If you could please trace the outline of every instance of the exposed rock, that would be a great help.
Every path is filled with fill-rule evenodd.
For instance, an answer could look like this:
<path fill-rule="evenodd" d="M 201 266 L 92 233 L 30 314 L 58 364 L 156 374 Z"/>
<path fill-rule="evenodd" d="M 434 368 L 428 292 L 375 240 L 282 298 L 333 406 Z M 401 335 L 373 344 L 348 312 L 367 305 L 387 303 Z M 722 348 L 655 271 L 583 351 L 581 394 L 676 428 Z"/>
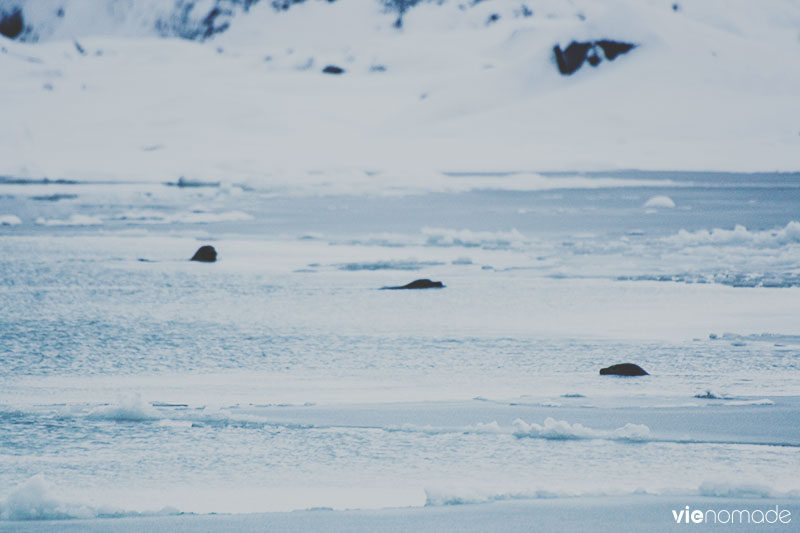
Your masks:
<path fill-rule="evenodd" d="M 301 4 L 305 2 L 305 0 L 272 0 L 271 4 L 274 9 L 278 11 L 288 11 L 293 5 L 297 4 Z M 254 3 L 259 0 L 250 0 L 250 2 Z M 327 0 L 331 3 L 336 0 Z"/>
<path fill-rule="evenodd" d="M 194 255 L 191 259 L 191 261 L 210 262 L 215 262 L 217 258 L 217 253 L 214 247 L 209 245 L 204 245 L 198 249 Z"/>
<path fill-rule="evenodd" d="M 159 14 L 155 22 L 155 29 L 163 36 L 176 36 L 186 39 L 202 41 L 229 29 L 230 22 L 239 10 L 248 11 L 250 6 L 258 0 L 209 0 L 202 2 L 194 0 L 182 0 L 174 2 L 175 8 Z M 164 4 L 169 5 L 166 1 Z"/>
<path fill-rule="evenodd" d="M 613 61 L 617 56 L 628 52 L 636 46 L 630 43 L 608 40 L 601 40 L 594 43 L 603 50 L 604 54 L 609 61 Z"/>
<path fill-rule="evenodd" d="M 403 17 L 407 11 L 422 0 L 381 0 L 388 12 L 389 11 L 395 11 L 399 16 L 393 24 L 395 28 L 400 29 L 403 27 Z"/>
<path fill-rule="evenodd" d="M 0 34 L 1 34 L 11 39 L 15 38 L 21 34 L 24 28 L 24 24 L 21 10 L 18 8 L 10 12 L 0 12 Z"/>
<path fill-rule="evenodd" d="M 604 368 L 600 370 L 600 375 L 636 376 L 642 376 L 650 374 L 636 364 L 628 363 L 624 363 L 622 364 L 617 364 Z"/>
<path fill-rule="evenodd" d="M 344 73 L 346 71 L 342 68 L 334 65 L 327 65 L 322 71 L 323 73 L 330 74 L 336 74 L 336 75 Z"/>
<path fill-rule="evenodd" d="M 572 41 L 563 51 L 558 44 L 554 48 L 554 52 L 559 71 L 564 75 L 572 74 L 580 68 L 585 60 L 588 52 L 593 47 L 592 43 L 584 42 L 583 43 Z"/>
<path fill-rule="evenodd" d="M 383 287 L 383 289 L 388 290 L 413 289 L 420 289 L 441 288 L 445 287 L 442 282 L 438 281 L 432 281 L 429 279 L 418 279 L 406 285 L 402 286 Z"/>
<path fill-rule="evenodd" d="M 566 48 L 562 50 L 560 45 L 556 45 L 553 50 L 558 68 L 561 74 L 565 75 L 569 75 L 577 71 L 583 65 L 584 61 L 588 61 L 591 66 L 595 67 L 603 61 L 598 51 L 598 47 L 603 53 L 607 60 L 612 61 L 620 55 L 628 52 L 636 46 L 635 44 L 605 39 L 594 42 L 582 42 L 572 41 Z"/>
<path fill-rule="evenodd" d="M 217 33 L 223 32 L 229 28 L 229 22 L 215 23 L 216 20 L 220 15 L 229 16 L 233 15 L 231 10 L 223 10 L 218 7 L 213 7 L 202 20 L 202 34 L 203 38 L 207 38 Z"/>

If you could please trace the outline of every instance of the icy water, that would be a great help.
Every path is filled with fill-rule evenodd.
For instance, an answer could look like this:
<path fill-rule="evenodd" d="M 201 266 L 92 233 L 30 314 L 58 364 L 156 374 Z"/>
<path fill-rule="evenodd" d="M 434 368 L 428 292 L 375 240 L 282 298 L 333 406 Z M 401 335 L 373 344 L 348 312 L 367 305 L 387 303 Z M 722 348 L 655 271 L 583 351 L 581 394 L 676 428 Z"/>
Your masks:
<path fill-rule="evenodd" d="M 320 188 L 239 186 L 180 187 L 161 183 L 45 183 L 5 178 L 0 185 L 0 520 L 188 512 L 201 513 L 444 505 L 521 498 L 640 494 L 771 497 L 800 501 L 800 371 L 800 174 L 627 173 L 585 175 L 448 175 L 435 188 L 368 185 Z M 598 376 L 600 367 L 628 361 L 641 365 L 652 375 L 640 378 Z M 421 278 L 444 281 L 445 289 L 417 291 L 379 290 Z M 221 255 L 214 265 L 187 261 L 201 244 L 213 244 Z"/>

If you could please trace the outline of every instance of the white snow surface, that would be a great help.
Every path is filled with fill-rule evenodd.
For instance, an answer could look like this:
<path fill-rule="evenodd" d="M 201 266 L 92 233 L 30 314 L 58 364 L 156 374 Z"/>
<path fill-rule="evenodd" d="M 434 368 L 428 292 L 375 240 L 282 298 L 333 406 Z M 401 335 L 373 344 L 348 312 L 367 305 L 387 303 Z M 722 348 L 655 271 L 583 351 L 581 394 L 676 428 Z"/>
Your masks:
<path fill-rule="evenodd" d="M 533 16 L 522 16 L 520 2 L 423 2 L 409 9 L 399 30 L 393 26 L 397 16 L 377 1 L 344 2 L 307 1 L 280 12 L 267 0 L 231 13 L 229 29 L 201 42 L 159 37 L 153 23 L 168 2 L 89 2 L 78 0 L 3 1 L 0 7 L 20 4 L 40 38 L 33 45 L 0 37 L 0 96 L 4 124 L 0 134 L 0 175 L 22 178 L 160 181 L 201 180 L 258 184 L 279 187 L 295 184 L 320 186 L 351 181 L 380 190 L 410 181 L 440 189 L 442 180 L 428 179 L 441 171 L 672 169 L 758 171 L 800 169 L 800 68 L 800 2 L 795 0 L 743 1 L 685 0 L 676 12 L 668 0 L 571 1 L 533 0 L 526 2 Z M 586 64 L 570 77 L 561 75 L 554 64 L 553 45 L 606 38 L 636 43 L 636 49 L 593 68 Z M 340 76 L 321 73 L 326 64 L 346 69 Z M 489 25 L 492 13 L 501 17 Z"/>

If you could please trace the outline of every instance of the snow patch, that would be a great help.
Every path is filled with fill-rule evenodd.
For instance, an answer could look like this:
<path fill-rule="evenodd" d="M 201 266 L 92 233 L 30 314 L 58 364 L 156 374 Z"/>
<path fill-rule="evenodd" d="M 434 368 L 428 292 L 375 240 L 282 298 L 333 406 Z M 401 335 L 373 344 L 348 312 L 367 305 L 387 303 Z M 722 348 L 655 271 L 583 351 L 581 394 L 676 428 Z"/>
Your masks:
<path fill-rule="evenodd" d="M 0 216 L 0 225 L 14 226 L 19 225 L 22 223 L 21 219 L 15 215 L 8 214 Z"/>

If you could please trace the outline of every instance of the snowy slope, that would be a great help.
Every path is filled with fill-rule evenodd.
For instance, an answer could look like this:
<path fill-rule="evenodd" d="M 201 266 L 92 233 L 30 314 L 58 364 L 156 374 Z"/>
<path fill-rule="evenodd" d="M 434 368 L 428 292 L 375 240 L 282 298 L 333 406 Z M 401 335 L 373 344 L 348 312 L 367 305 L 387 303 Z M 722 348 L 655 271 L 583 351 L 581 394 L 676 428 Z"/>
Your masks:
<path fill-rule="evenodd" d="M 0 38 L 0 85 L 0 175 L 28 178 L 171 180 L 179 178 L 279 184 L 297 180 L 394 179 L 444 170 L 591 170 L 629 168 L 757 171 L 800 169 L 800 2 L 792 0 L 754 2 L 631 0 L 552 0 L 460 2 L 421 2 L 405 11 L 399 29 L 397 6 L 374 0 L 309 0 L 285 8 L 267 0 L 252 4 L 219 0 L 196 2 L 41 0 L 0 0 L 2 13 L 20 7 L 29 27 L 15 40 Z M 631 52 L 593 68 L 587 63 L 569 77 L 558 73 L 552 47 L 612 38 L 638 45 Z M 203 21 L 221 5 L 208 36 Z M 343 68 L 343 75 L 323 74 L 328 64 Z"/>

